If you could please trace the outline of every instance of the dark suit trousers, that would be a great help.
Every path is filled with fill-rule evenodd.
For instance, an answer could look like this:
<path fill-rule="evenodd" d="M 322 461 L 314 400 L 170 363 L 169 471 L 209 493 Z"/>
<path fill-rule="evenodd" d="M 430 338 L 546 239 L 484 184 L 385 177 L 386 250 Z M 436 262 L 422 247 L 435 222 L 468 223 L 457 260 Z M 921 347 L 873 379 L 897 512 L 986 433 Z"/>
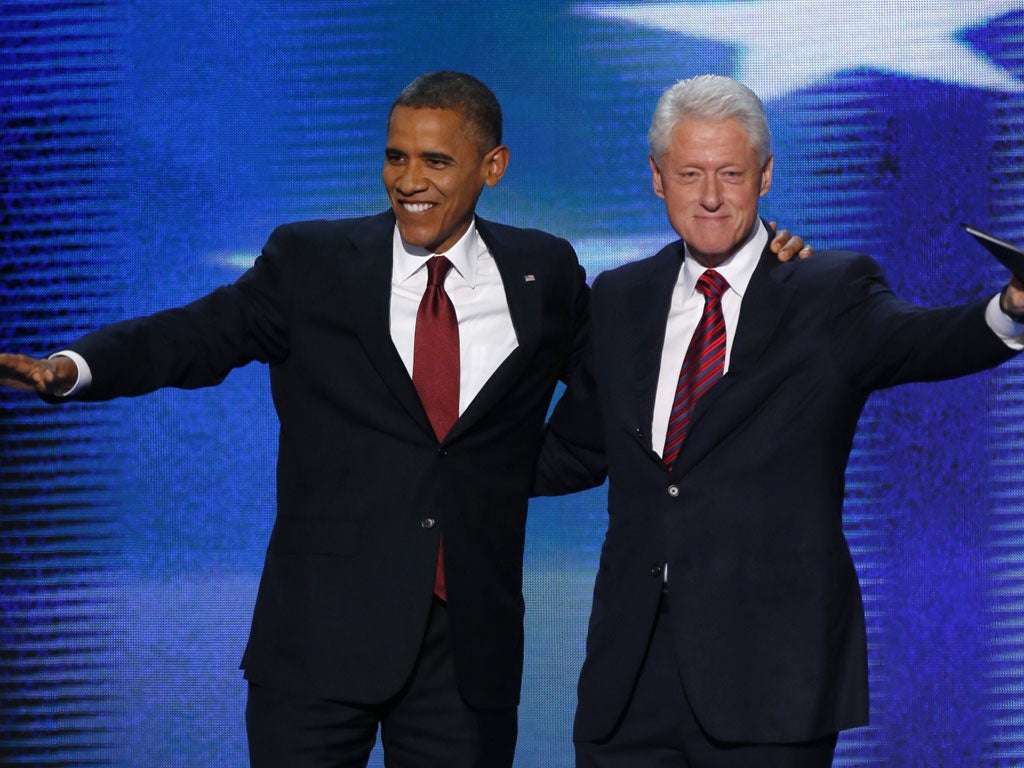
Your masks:
<path fill-rule="evenodd" d="M 837 739 L 835 735 L 815 741 L 792 744 L 738 744 L 721 742 L 708 735 L 700 726 L 687 698 L 675 657 L 668 613 L 668 597 L 663 595 L 661 608 L 636 685 L 622 718 L 609 738 L 598 743 L 576 742 L 576 768 L 751 768 L 827 768 L 831 765 Z"/>
<path fill-rule="evenodd" d="M 304 697 L 278 692 L 250 683 L 246 717 L 251 767 L 261 768 L 365 768 L 380 729 L 385 763 L 390 768 L 512 768 L 517 729 L 516 707 L 479 711 L 467 707 L 458 691 L 453 668 L 447 609 L 435 598 L 420 654 L 408 681 L 397 695 L 384 703 L 367 705 Z"/>

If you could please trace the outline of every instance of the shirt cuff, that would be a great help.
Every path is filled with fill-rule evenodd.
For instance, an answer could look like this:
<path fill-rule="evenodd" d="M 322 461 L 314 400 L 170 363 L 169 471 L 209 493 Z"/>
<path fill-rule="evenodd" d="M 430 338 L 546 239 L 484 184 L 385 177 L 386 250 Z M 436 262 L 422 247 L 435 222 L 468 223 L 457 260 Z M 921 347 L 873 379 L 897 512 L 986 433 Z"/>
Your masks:
<path fill-rule="evenodd" d="M 76 364 L 78 376 L 75 383 L 66 393 L 55 395 L 61 398 L 73 396 L 90 385 L 92 381 L 91 369 L 85 359 L 79 354 L 70 350 L 63 350 L 49 356 L 49 360 L 59 356 L 71 359 Z"/>
<path fill-rule="evenodd" d="M 1011 349 L 1020 350 L 1024 349 L 1024 324 L 1014 322 L 1000 309 L 1000 295 L 996 294 L 987 306 L 985 317 L 987 323 L 994 333 Z"/>

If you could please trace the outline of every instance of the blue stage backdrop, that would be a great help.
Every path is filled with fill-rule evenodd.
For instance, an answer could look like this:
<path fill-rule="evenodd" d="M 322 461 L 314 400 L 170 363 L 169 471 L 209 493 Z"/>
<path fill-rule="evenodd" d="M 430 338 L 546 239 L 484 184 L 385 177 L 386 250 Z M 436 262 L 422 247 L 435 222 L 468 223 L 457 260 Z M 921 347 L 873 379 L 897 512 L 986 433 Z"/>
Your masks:
<path fill-rule="evenodd" d="M 853 248 L 878 257 L 897 293 L 928 306 L 993 294 L 1006 276 L 958 226 L 963 220 L 1024 244 L 1024 6 L 1017 0 L 743 0 L 608 5 L 549 2 L 330 2 L 0 1 L 0 342 L 5 350 L 47 354 L 97 324 L 182 303 L 240 275 L 276 224 L 296 219 L 363 215 L 387 206 L 380 180 L 387 110 L 398 89 L 420 72 L 443 68 L 470 71 L 493 87 L 505 109 L 511 170 L 481 201 L 485 217 L 549 230 L 573 241 L 589 273 L 650 254 L 673 236 L 650 186 L 645 133 L 658 94 L 677 79 L 708 71 L 739 77 L 764 96 L 775 138 L 775 184 L 762 209 L 817 246 Z M 244 685 L 238 667 L 272 519 L 276 424 L 262 366 L 235 371 L 219 388 L 55 409 L 19 392 L 0 394 L 0 764 L 29 766 L 244 766 Z M 843 766 L 1008 766 L 1024 764 L 1024 365 L 1017 361 L 996 372 L 950 383 L 907 387 L 875 396 L 863 417 L 847 479 L 846 529 L 865 593 L 870 639 L 872 725 L 841 736 L 836 763 Z M 517 767 L 571 766 L 570 726 L 597 556 L 605 525 L 605 492 L 601 490 L 531 506 L 525 580 L 528 641 Z"/>

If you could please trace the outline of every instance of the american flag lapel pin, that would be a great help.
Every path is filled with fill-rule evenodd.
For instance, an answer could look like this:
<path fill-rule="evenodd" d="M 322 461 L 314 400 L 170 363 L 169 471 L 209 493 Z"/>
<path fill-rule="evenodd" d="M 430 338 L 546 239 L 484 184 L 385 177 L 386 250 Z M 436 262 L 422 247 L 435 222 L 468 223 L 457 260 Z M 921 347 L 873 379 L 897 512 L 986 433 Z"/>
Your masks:
<path fill-rule="evenodd" d="M 531 273 L 527 273 L 529 274 L 524 275 L 524 282 L 528 282 L 527 283 L 536 281 L 535 275 Z"/>

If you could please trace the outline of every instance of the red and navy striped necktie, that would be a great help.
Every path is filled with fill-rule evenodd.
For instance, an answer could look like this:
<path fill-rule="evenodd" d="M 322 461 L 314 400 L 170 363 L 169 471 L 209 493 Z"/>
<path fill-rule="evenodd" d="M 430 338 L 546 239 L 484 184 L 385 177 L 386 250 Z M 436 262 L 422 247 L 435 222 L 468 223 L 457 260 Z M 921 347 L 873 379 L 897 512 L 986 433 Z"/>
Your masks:
<path fill-rule="evenodd" d="M 705 301 L 703 312 L 689 345 L 681 368 L 670 417 L 663 455 L 664 462 L 670 469 L 677 458 L 686 435 L 695 404 L 723 374 L 726 348 L 726 338 L 724 317 L 721 306 L 722 295 L 729 286 L 726 280 L 716 271 L 708 269 L 697 280 L 696 289 L 704 295 Z"/>

